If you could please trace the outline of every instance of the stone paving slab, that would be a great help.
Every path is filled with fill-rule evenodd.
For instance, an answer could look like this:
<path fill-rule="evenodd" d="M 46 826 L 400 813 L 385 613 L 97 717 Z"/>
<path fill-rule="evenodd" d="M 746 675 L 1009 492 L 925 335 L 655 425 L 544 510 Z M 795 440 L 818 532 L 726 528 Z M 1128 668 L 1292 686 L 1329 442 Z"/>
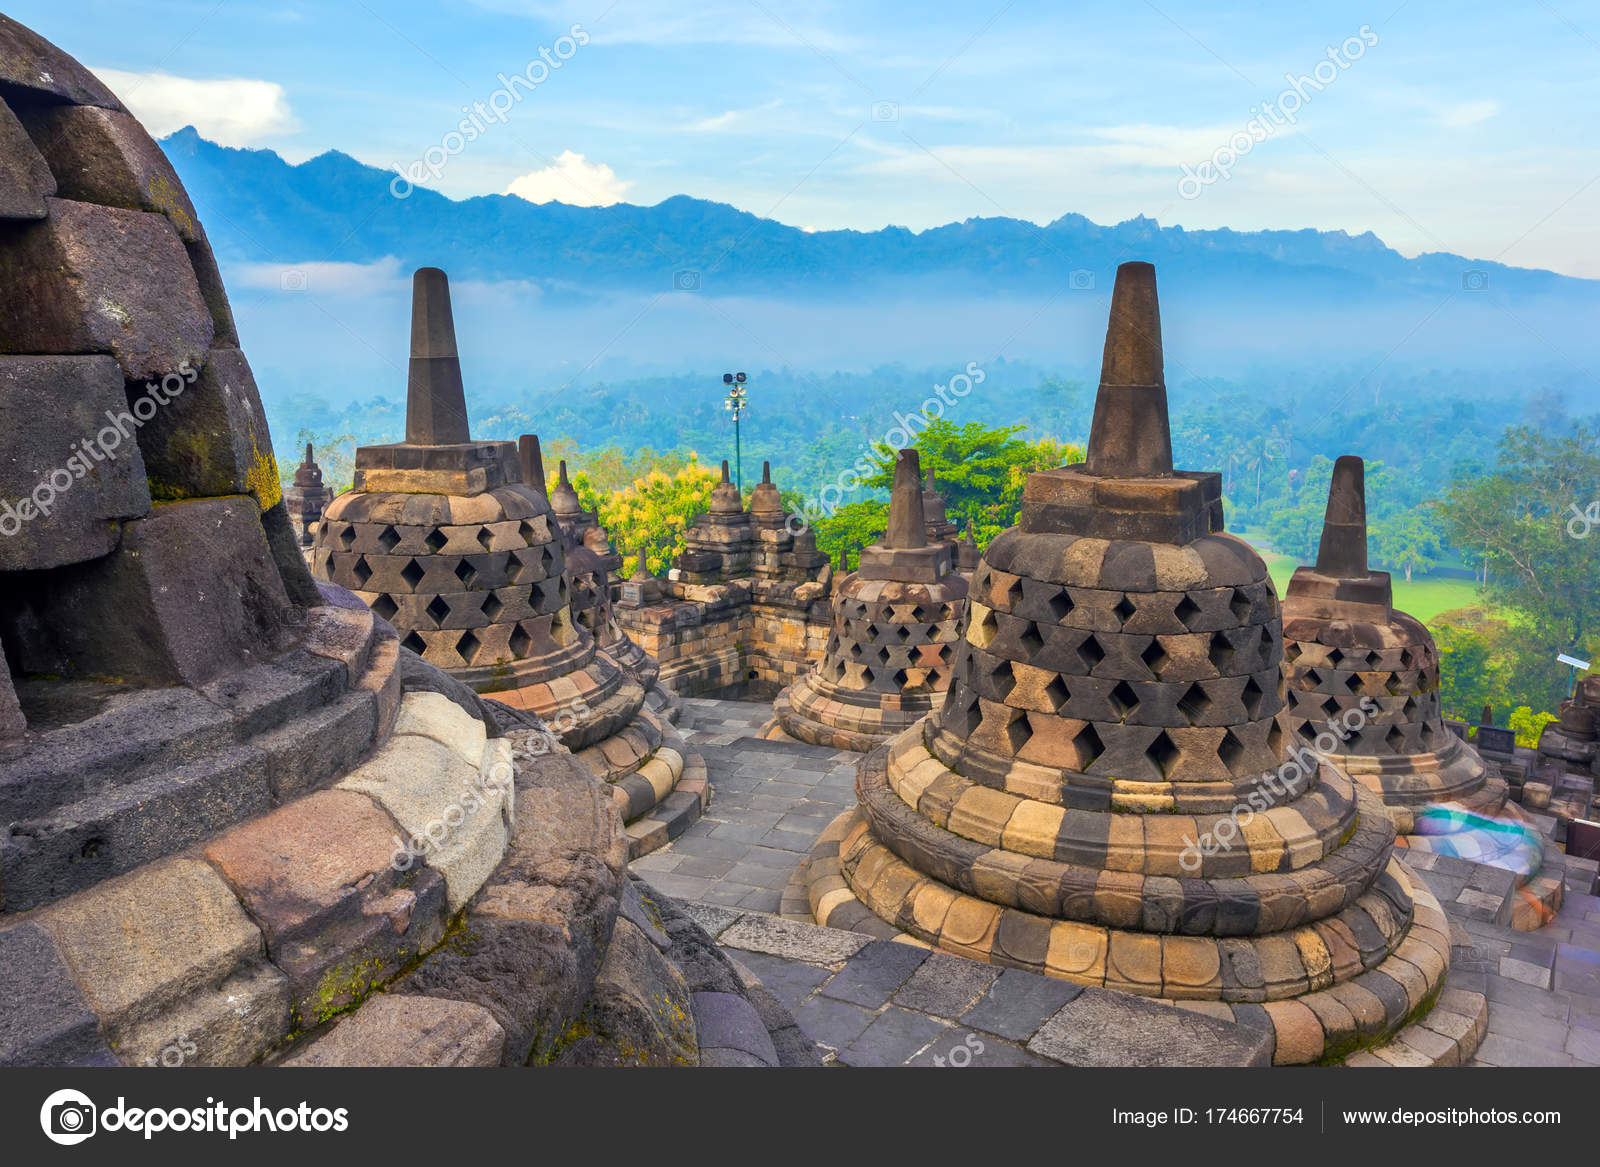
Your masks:
<path fill-rule="evenodd" d="M 1064 1022 L 1030 1050 L 1045 1022 L 1077 1002 L 1068 1000 L 1048 1009 L 1050 993 L 1074 992 L 1075 986 L 940 953 L 925 957 L 884 1000 L 869 1005 L 907 957 L 878 956 L 880 941 L 850 932 L 863 946 L 841 960 L 807 961 L 803 941 L 789 941 L 778 955 L 767 928 L 744 924 L 726 946 L 784 1003 L 840 1064 L 975 1065 L 1060 1064 L 1051 1057 L 1092 1059 L 1092 1048 L 1074 1046 Z M 703 755 L 718 793 L 707 816 L 666 847 L 633 863 L 661 892 L 679 898 L 714 936 L 758 913 L 779 912 L 783 888 L 832 816 L 854 803 L 855 766 L 862 755 L 795 743 L 757 741 L 753 736 L 772 715 L 766 703 L 687 698 L 679 729 Z M 1593 895 L 1597 864 L 1558 854 L 1555 873 L 1565 878 L 1565 898 L 1554 920 L 1534 933 L 1513 930 L 1505 905 L 1502 874 L 1455 857 L 1430 855 L 1416 865 L 1457 929 L 1448 989 L 1487 996 L 1489 1028 L 1470 1065 L 1600 1065 L 1600 898 Z M 1396 1064 L 1405 1051 L 1386 1051 L 1362 1064 Z M 907 1021 L 902 1012 L 940 1023 L 938 1031 Z M 739 948 L 757 934 L 768 937 L 765 948 Z M 932 1034 L 920 1048 L 902 1057 L 907 1042 Z M 891 1007 L 898 1012 L 876 1029 L 872 1022 Z M 1093 996 L 1081 1016 L 1103 1008 Z M 1168 1010 L 1174 1006 L 1140 1000 L 1140 1006 Z"/>

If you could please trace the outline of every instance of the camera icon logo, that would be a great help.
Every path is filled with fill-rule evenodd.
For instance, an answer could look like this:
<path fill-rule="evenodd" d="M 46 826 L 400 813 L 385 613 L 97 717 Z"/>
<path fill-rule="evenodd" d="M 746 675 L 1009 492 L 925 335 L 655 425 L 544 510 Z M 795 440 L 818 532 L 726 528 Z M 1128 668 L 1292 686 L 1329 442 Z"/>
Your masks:
<path fill-rule="evenodd" d="M 1074 291 L 1093 291 L 1096 286 L 1096 275 L 1093 270 L 1085 269 L 1074 269 L 1069 274 L 1068 280 L 1069 288 Z"/>
<path fill-rule="evenodd" d="M 307 290 L 308 283 L 306 273 L 299 269 L 286 269 L 280 273 L 280 290 L 285 292 L 300 293 Z"/>
<path fill-rule="evenodd" d="M 1481 270 L 1469 270 L 1462 273 L 1462 288 L 1466 291 L 1483 291 L 1489 288 L 1489 273 Z"/>
<path fill-rule="evenodd" d="M 673 280 L 673 287 L 675 291 L 698 291 L 701 287 L 701 273 L 696 270 L 685 270 L 674 273 Z"/>
<path fill-rule="evenodd" d="M 898 121 L 900 108 L 897 103 L 886 101 L 874 102 L 871 108 L 871 120 L 883 122 Z"/>
<path fill-rule="evenodd" d="M 40 1119 L 42 1128 L 47 1138 L 59 1145 L 75 1145 L 93 1136 L 97 1130 L 97 1107 L 87 1096 L 77 1090 L 63 1089 L 50 1094 L 41 1106 Z"/>

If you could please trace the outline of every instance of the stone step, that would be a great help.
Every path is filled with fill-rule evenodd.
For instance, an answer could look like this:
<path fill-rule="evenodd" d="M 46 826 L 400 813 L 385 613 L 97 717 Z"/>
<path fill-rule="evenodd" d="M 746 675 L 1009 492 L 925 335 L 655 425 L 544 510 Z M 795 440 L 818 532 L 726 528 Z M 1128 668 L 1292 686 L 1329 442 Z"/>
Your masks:
<path fill-rule="evenodd" d="M 1446 988 L 1426 1016 L 1401 1030 L 1388 1043 L 1348 1055 L 1342 1064 L 1352 1067 L 1420 1067 L 1468 1065 L 1487 1031 L 1488 1023 L 1488 1003 L 1484 994 Z"/>

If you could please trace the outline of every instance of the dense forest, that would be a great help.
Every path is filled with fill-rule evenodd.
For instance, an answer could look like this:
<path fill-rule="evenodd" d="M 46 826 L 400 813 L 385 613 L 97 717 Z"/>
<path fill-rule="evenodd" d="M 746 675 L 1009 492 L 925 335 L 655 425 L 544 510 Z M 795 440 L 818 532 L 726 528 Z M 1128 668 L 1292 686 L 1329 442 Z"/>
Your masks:
<path fill-rule="evenodd" d="M 1353 452 L 1366 458 L 1370 559 L 1395 576 L 1398 606 L 1411 598 L 1438 638 L 1445 665 L 1441 688 L 1447 714 L 1475 717 L 1485 704 L 1530 738 L 1566 693 L 1572 677 L 1554 656 L 1569 651 L 1591 660 L 1600 643 L 1591 619 L 1600 609 L 1600 562 L 1572 519 L 1600 500 L 1599 416 L 1576 416 L 1577 386 L 1546 375 L 1487 385 L 1442 372 L 1376 374 L 1337 370 L 1231 380 L 1190 378 L 1169 367 L 1174 456 L 1178 465 L 1222 472 L 1229 529 L 1256 543 L 1283 572 L 1314 557 L 1333 458 Z M 1063 372 L 1000 360 L 966 369 L 916 370 L 894 364 L 863 375 L 754 371 L 738 449 L 747 494 L 766 460 L 792 509 L 807 516 L 828 554 L 850 556 L 884 527 L 889 472 L 878 452 L 913 438 L 940 481 L 951 518 L 983 544 L 1014 521 L 1026 473 L 1081 459 L 1093 403 L 1092 382 Z M 666 571 L 695 512 L 705 507 L 720 459 L 736 460 L 733 428 L 718 377 L 687 375 L 534 390 L 474 411 L 473 436 L 501 440 L 536 431 L 545 443 L 549 471 L 564 459 L 586 504 L 597 508 L 632 570 L 641 555 L 650 571 Z M 339 411 L 305 393 L 268 405 L 274 431 L 298 442 L 278 453 L 286 479 L 309 440 L 335 489 L 348 485 L 356 444 L 400 440 L 404 403 L 381 397 Z"/>

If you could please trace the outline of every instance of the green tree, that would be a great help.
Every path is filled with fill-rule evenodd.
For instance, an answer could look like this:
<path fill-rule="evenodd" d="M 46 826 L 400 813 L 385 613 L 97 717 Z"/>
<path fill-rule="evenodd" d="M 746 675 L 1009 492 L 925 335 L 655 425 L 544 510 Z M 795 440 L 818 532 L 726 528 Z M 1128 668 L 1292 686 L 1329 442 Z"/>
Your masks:
<path fill-rule="evenodd" d="M 1441 550 L 1438 532 L 1421 510 L 1411 510 L 1394 514 L 1369 525 L 1369 543 L 1374 563 L 1401 567 L 1406 581 L 1411 582 L 1414 570 L 1426 572 L 1436 565 Z"/>
<path fill-rule="evenodd" d="M 887 529 L 889 508 L 887 502 L 875 499 L 842 505 L 832 516 L 818 520 L 814 526 L 818 549 L 825 553 L 837 565 L 842 554 L 848 556 L 848 569 L 858 566 L 858 549 L 876 543 Z"/>
<path fill-rule="evenodd" d="M 1536 714 L 1529 706 L 1523 705 L 1514 709 L 1510 716 L 1508 726 L 1515 732 L 1515 740 L 1518 745 L 1531 748 L 1536 746 L 1544 726 L 1560 719 L 1554 714 L 1542 711 Z"/>
<path fill-rule="evenodd" d="M 1480 613 L 1448 612 L 1437 617 L 1431 627 L 1440 655 L 1440 698 L 1442 715 L 1476 724 L 1483 708 L 1504 709 L 1509 705 L 1507 686 L 1510 674 L 1510 664 L 1496 649 L 1494 627 L 1484 627 Z"/>
<path fill-rule="evenodd" d="M 1600 496 L 1600 458 L 1595 431 L 1578 425 L 1560 436 L 1513 426 L 1499 442 L 1495 470 L 1478 478 L 1461 478 L 1451 484 L 1439 509 L 1449 538 L 1455 545 L 1483 549 L 1490 597 L 1513 612 L 1518 635 L 1513 650 L 1513 690 L 1522 705 L 1553 711 L 1567 692 L 1568 670 L 1554 659 L 1558 653 L 1578 648 L 1585 656 L 1597 641 L 1593 630 L 1600 587 L 1600 547 L 1583 524 L 1584 510 Z"/>

